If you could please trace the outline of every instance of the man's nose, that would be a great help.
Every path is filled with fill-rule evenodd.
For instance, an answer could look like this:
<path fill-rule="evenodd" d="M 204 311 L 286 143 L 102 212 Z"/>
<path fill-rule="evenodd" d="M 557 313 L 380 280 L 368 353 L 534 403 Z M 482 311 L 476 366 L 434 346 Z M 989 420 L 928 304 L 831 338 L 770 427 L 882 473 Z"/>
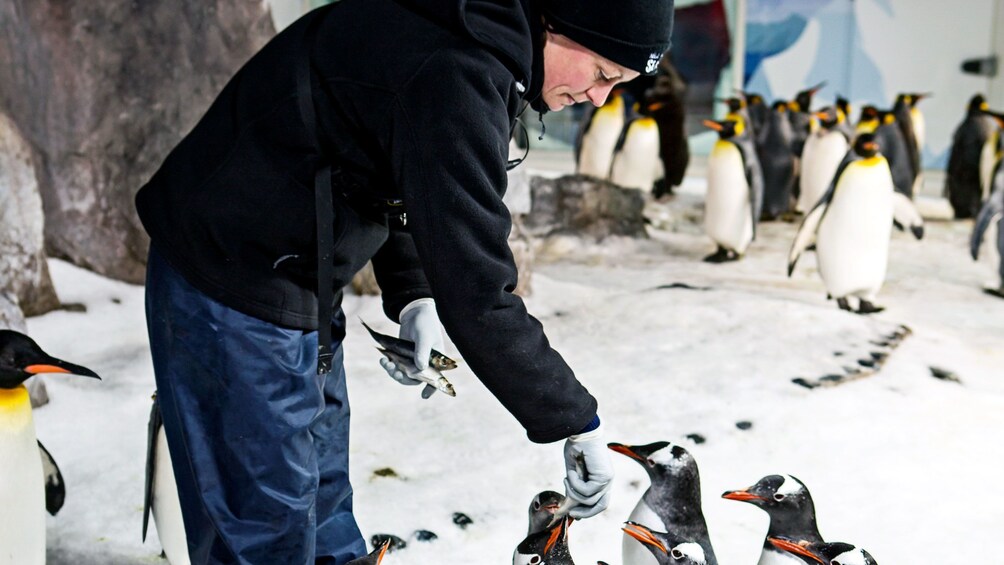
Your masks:
<path fill-rule="evenodd" d="M 586 94 L 592 104 L 597 107 L 602 107 L 614 86 L 612 83 L 608 85 L 596 85 L 587 90 Z"/>

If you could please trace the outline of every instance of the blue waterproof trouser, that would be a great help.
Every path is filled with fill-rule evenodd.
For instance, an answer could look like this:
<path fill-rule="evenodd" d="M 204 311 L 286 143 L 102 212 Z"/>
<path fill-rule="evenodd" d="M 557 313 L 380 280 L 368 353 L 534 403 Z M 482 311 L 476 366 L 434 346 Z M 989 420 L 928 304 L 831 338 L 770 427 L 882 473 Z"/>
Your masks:
<path fill-rule="evenodd" d="M 147 320 L 160 405 L 179 492 L 192 564 L 343 564 L 367 552 L 352 512 L 352 491 L 348 477 L 349 411 L 340 341 L 334 344 L 334 371 L 322 377 L 316 374 L 317 333 L 283 328 L 237 312 L 206 296 L 188 283 L 151 248 L 148 265 L 146 295 Z M 334 322 L 344 328 L 344 316 L 339 310 Z"/>

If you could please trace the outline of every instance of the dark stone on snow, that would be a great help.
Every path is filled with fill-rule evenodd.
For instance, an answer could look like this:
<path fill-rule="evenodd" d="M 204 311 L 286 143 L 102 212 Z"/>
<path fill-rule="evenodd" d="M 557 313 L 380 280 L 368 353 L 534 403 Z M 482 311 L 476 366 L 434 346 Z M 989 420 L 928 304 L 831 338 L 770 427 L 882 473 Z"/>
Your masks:
<path fill-rule="evenodd" d="M 424 542 L 430 542 L 438 539 L 438 535 L 428 530 L 417 530 L 414 534 L 417 541 Z"/>
<path fill-rule="evenodd" d="M 752 422 L 746 421 L 740 421 L 735 424 L 738 429 L 743 430 L 748 430 L 752 428 L 753 426 Z"/>
<path fill-rule="evenodd" d="M 374 534 L 370 541 L 371 547 L 380 547 L 389 540 L 390 544 L 387 551 L 391 552 L 403 549 L 407 547 L 407 543 L 399 537 L 392 534 Z"/>
<path fill-rule="evenodd" d="M 474 522 L 470 517 L 463 513 L 459 512 L 454 512 L 452 518 L 453 523 L 460 527 L 461 529 L 465 529 Z"/>
<path fill-rule="evenodd" d="M 697 433 L 692 433 L 685 436 L 696 444 L 700 445 L 706 442 L 706 438 L 702 435 Z"/>
<path fill-rule="evenodd" d="M 953 372 L 949 370 L 933 366 L 930 366 L 929 368 L 933 377 L 943 380 L 954 382 L 962 384 L 961 379 Z"/>
<path fill-rule="evenodd" d="M 810 382 L 804 378 L 800 377 L 792 379 L 793 383 L 808 389 L 812 389 L 817 387 L 818 385 Z"/>

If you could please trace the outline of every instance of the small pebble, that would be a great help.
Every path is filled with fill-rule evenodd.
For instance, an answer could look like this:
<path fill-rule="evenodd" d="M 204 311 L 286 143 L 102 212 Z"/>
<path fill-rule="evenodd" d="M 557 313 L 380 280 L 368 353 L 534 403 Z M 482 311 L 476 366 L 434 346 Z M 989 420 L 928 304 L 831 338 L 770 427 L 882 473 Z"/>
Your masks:
<path fill-rule="evenodd" d="M 387 551 L 391 552 L 403 549 L 407 547 L 407 543 L 399 537 L 392 534 L 374 534 L 370 541 L 371 547 L 381 547 L 385 542 L 389 541 L 390 545 Z"/>
<path fill-rule="evenodd" d="M 417 530 L 414 534 L 416 539 L 421 542 L 427 542 L 432 541 L 438 539 L 437 534 L 428 530 Z"/>
<path fill-rule="evenodd" d="M 738 421 L 740 422 L 736 422 L 736 427 L 741 430 L 747 430 L 751 429 L 753 425 L 752 422 L 746 421 Z"/>
<path fill-rule="evenodd" d="M 694 443 L 699 445 L 705 443 L 706 438 L 700 434 L 695 433 L 691 433 L 686 435 L 685 437 L 693 441 Z"/>
<path fill-rule="evenodd" d="M 470 517 L 463 513 L 459 512 L 454 512 L 452 519 L 453 523 L 457 525 L 462 529 L 467 529 L 465 528 L 470 525 L 474 522 Z"/>

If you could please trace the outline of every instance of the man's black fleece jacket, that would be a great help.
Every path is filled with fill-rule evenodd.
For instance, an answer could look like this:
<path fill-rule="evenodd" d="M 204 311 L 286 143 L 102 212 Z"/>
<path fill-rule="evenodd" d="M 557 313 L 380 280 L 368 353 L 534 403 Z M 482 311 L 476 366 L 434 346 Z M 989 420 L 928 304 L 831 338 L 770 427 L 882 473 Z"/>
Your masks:
<path fill-rule="evenodd" d="M 335 164 L 335 289 L 340 289 L 372 257 L 387 316 L 396 321 L 402 307 L 419 297 L 434 297 L 443 326 L 474 373 L 526 429 L 530 440 L 543 443 L 562 439 L 583 429 L 596 415 L 596 402 L 548 342 L 538 321 L 528 315 L 522 300 L 513 293 L 518 275 L 507 241 L 512 219 L 503 203 L 510 132 L 526 101 L 540 95 L 542 27 L 532 0 L 343 0 L 305 16 L 274 38 L 233 77 L 194 129 L 181 141 L 137 197 L 138 213 L 156 248 L 194 286 L 231 308 L 279 325 L 307 330 L 316 329 L 316 249 L 313 175 L 322 164 L 299 114 L 294 60 L 310 55 L 317 119 L 327 154 Z M 404 229 L 366 212 L 338 195 L 343 191 L 403 200 L 408 219 Z M 309 20 L 323 17 L 309 50 L 303 38 Z"/>

